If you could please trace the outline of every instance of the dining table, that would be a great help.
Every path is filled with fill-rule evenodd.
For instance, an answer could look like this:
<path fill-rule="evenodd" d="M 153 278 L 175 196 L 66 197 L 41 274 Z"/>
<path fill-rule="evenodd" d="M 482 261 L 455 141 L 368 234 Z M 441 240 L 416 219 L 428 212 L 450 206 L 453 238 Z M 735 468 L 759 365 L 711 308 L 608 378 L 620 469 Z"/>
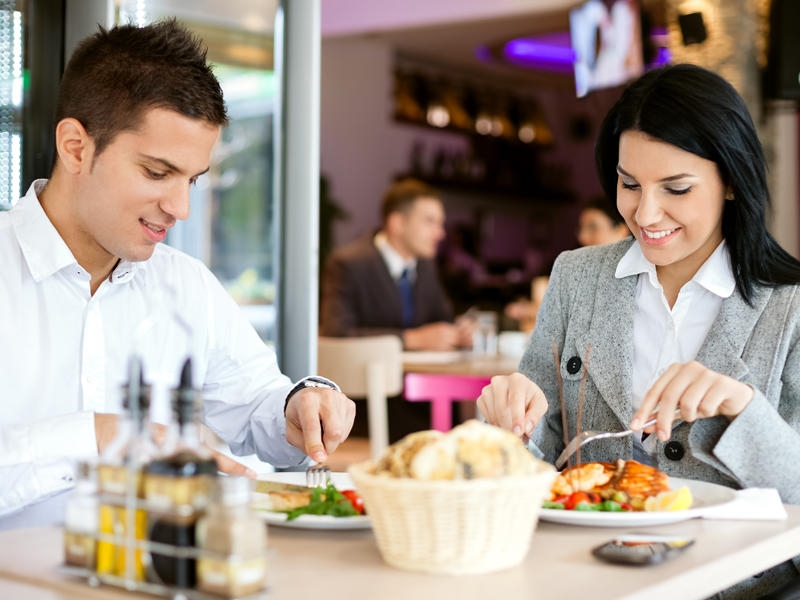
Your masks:
<path fill-rule="evenodd" d="M 530 550 L 520 565 L 492 573 L 454 576 L 402 570 L 383 562 L 372 529 L 301 529 L 267 524 L 270 550 L 269 589 L 266 598 L 304 598 L 323 597 L 329 600 L 458 598 L 462 600 L 482 600 L 511 597 L 610 600 L 700 600 L 760 572 L 800 554 L 800 506 L 786 505 L 786 520 L 723 520 L 698 518 L 662 525 L 646 527 L 587 527 L 540 521 L 532 536 Z M 62 529 L 54 526 L 0 532 L 0 598 L 31 600 L 104 599 L 147 598 L 143 594 L 105 585 L 90 587 L 85 579 L 65 572 L 62 566 Z M 591 549 L 619 534 L 642 530 L 652 534 L 691 536 L 696 542 L 681 554 L 660 564 L 645 566 L 623 566 L 606 563 L 593 557 Z"/>

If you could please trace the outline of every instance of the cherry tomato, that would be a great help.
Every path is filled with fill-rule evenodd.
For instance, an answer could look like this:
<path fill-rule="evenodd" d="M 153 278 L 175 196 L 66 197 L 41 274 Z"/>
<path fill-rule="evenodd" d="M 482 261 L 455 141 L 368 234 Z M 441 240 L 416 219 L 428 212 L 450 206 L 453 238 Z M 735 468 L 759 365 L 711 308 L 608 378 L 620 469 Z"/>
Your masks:
<path fill-rule="evenodd" d="M 578 491 L 571 494 L 569 496 L 564 503 L 565 509 L 572 510 L 579 504 L 583 502 L 590 504 L 597 504 L 600 500 L 600 496 L 594 493 Z"/>
<path fill-rule="evenodd" d="M 365 509 L 363 500 L 357 492 L 352 489 L 344 490 L 340 493 L 350 502 L 353 507 L 359 514 L 365 514 Z"/>
<path fill-rule="evenodd" d="M 570 494 L 564 503 L 565 509 L 571 510 L 575 508 L 576 505 L 582 502 L 589 502 L 589 495 L 585 492 L 575 492 Z"/>

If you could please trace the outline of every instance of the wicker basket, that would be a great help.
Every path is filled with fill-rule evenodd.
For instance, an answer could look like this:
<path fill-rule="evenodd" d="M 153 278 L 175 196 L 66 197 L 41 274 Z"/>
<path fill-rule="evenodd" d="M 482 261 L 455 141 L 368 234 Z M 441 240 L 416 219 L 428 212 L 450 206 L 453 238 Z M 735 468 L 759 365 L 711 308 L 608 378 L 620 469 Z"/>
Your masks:
<path fill-rule="evenodd" d="M 542 502 L 549 491 L 556 473 L 551 466 L 541 463 L 539 472 L 529 476 L 447 481 L 427 481 L 376 476 L 371 473 L 373 462 L 367 461 L 350 467 L 349 472 L 370 516 L 379 549 L 385 561 L 392 566 L 409 570 L 446 574 L 484 573 L 509 568 L 519 564 L 527 554 Z"/>

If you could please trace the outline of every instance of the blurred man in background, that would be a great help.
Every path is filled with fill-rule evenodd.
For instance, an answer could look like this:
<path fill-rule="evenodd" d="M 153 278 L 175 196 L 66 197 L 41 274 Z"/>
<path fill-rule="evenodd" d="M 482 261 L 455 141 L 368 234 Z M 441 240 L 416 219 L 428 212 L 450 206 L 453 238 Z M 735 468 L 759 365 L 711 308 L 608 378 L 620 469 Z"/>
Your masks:
<path fill-rule="evenodd" d="M 371 233 L 335 251 L 327 262 L 322 278 L 321 335 L 339 337 L 390 334 L 399 335 L 406 350 L 451 350 L 471 346 L 473 323 L 468 319 L 460 319 L 455 323 L 451 305 L 441 285 L 434 260 L 439 242 L 444 238 L 445 212 L 437 190 L 413 178 L 395 182 L 387 191 L 381 207 L 382 227 L 377 233 Z"/>

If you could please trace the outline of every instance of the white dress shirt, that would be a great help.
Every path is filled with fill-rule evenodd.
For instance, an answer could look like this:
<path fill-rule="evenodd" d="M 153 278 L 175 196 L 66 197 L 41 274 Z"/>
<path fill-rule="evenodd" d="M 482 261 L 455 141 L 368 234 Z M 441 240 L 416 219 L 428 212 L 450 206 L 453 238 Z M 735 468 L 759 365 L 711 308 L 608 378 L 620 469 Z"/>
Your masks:
<path fill-rule="evenodd" d="M 282 466 L 301 464 L 306 455 L 285 441 L 284 401 L 293 384 L 278 368 L 275 353 L 263 343 L 234 301 L 203 263 L 160 243 L 149 260 L 137 263 L 121 261 L 92 297 L 89 275 L 78 263 L 45 214 L 36 196 L 47 182 L 39 179 L 9 212 L 0 212 L 0 338 L 5 349 L 0 360 L 2 399 L 0 406 L 0 517 L 72 487 L 74 460 L 97 456 L 94 412 L 118 413 L 121 386 L 126 380 L 127 365 L 133 352 L 143 357 L 145 378 L 154 385 L 154 415 L 167 415 L 166 389 L 177 384 L 180 367 L 187 355 L 192 355 L 195 381 L 203 390 L 205 423 L 230 445 L 235 454 L 257 454 L 263 460 Z M 0 529 L 9 527 L 18 515 L 0 520 Z M 172 315 L 179 315 L 190 328 L 185 330 Z"/>
<path fill-rule="evenodd" d="M 681 288 L 674 306 L 670 309 L 658 278 L 655 266 L 646 259 L 638 243 L 634 243 L 619 262 L 615 274 L 617 278 L 638 275 L 636 292 L 633 331 L 633 370 L 632 393 L 634 410 L 640 406 L 646 393 L 659 376 L 673 363 L 684 363 L 694 360 L 720 310 L 723 300 L 732 295 L 735 288 L 735 281 L 726 244 L 723 240 L 690 281 Z M 651 435 L 645 442 L 645 449 L 651 453 L 655 448 L 655 438 Z"/>
<path fill-rule="evenodd" d="M 374 243 L 382 257 L 393 280 L 398 281 L 402 275 L 403 271 L 408 270 L 408 277 L 411 282 L 415 281 L 416 275 L 416 259 L 404 259 L 391 245 L 383 232 L 378 232 L 374 238 Z"/>

